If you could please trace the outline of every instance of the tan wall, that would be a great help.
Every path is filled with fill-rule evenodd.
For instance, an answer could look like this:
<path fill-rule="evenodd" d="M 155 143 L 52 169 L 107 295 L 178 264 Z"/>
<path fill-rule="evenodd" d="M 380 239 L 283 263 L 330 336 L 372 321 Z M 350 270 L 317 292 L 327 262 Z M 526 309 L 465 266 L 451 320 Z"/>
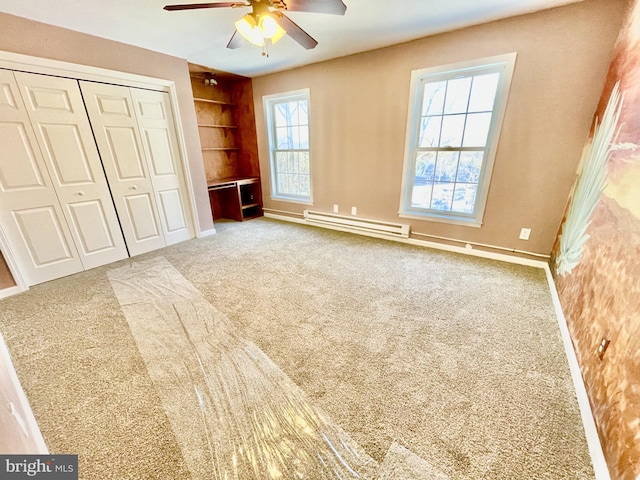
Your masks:
<path fill-rule="evenodd" d="M 56 27 L 6 14 L 0 12 L 0 50 L 38 57 L 51 59 L 175 81 L 178 100 L 178 107 L 182 122 L 188 160 L 195 197 L 197 213 L 201 231 L 210 230 L 213 225 L 205 179 L 187 62 L 182 59 L 165 55 L 136 47 Z"/>
<path fill-rule="evenodd" d="M 341 213 L 349 214 L 351 206 L 358 206 L 358 216 L 397 221 L 398 217 L 411 70 L 424 68 L 517 51 L 518 56 L 483 225 L 480 229 L 425 221 L 411 221 L 413 231 L 548 254 L 551 250 L 606 73 L 612 49 L 622 21 L 624 0 L 587 0 L 580 3 L 426 38 L 404 44 L 253 79 L 265 207 L 300 213 L 304 205 L 270 200 L 268 153 L 261 96 L 309 87 L 311 94 L 312 147 L 314 210 L 331 211 L 333 204 L 339 204 Z M 532 228 L 530 242 L 517 240 L 521 226 Z"/>
<path fill-rule="evenodd" d="M 0 253 L 0 290 L 11 287 L 15 286 L 16 284 L 7 265 L 2 253 Z"/>

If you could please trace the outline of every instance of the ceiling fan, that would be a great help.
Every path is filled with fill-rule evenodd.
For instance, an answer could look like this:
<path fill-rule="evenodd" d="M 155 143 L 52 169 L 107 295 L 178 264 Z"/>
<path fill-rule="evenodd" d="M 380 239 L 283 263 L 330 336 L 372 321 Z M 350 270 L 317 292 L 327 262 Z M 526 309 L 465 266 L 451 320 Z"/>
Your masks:
<path fill-rule="evenodd" d="M 227 48 L 233 49 L 241 47 L 244 39 L 257 46 L 264 46 L 267 41 L 275 43 L 286 34 L 306 49 L 312 49 L 319 43 L 289 18 L 281 11 L 318 13 L 344 15 L 347 7 L 341 0 L 246 0 L 246 2 L 227 2 L 168 5 L 163 8 L 168 11 L 216 8 L 230 8 L 251 7 L 252 11 L 234 23 L 236 30 L 227 44 Z"/>

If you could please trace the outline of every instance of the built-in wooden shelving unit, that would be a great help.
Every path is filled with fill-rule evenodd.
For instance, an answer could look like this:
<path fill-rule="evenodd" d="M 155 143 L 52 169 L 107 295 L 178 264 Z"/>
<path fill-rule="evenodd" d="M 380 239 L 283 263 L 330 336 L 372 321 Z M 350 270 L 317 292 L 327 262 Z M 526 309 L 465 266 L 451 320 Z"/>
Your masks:
<path fill-rule="evenodd" d="M 214 219 L 229 218 L 240 221 L 262 215 L 262 198 L 260 186 L 260 180 L 251 79 L 228 74 L 216 73 L 217 85 L 205 85 L 204 79 L 211 76 L 212 70 L 190 64 L 192 86 L 210 200 Z"/>

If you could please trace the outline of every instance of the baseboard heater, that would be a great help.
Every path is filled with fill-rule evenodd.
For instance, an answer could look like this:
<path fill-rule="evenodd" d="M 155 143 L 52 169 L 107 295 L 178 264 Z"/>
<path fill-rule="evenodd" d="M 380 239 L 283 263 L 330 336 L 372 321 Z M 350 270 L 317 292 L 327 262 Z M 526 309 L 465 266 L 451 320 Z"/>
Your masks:
<path fill-rule="evenodd" d="M 373 234 L 397 237 L 408 238 L 409 235 L 410 225 L 406 224 L 400 224 L 388 222 L 341 215 L 337 214 L 305 210 L 304 213 L 305 223 L 314 224 L 340 230 L 349 231 L 365 232 Z"/>

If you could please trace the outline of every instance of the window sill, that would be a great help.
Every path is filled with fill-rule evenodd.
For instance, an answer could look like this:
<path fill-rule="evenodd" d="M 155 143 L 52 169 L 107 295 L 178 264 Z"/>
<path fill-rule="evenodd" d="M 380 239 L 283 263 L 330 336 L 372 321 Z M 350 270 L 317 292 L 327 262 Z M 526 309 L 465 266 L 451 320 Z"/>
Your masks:
<path fill-rule="evenodd" d="M 417 220 L 444 223 L 467 227 L 480 228 L 482 227 L 482 222 L 475 219 L 470 219 L 458 217 L 446 216 L 440 216 L 431 214 L 427 215 L 415 214 L 411 214 L 399 212 L 399 217 Z"/>
<path fill-rule="evenodd" d="M 312 206 L 314 205 L 313 201 L 311 200 L 294 199 L 286 197 L 281 197 L 271 196 L 270 199 L 274 201 L 293 203 Z"/>

